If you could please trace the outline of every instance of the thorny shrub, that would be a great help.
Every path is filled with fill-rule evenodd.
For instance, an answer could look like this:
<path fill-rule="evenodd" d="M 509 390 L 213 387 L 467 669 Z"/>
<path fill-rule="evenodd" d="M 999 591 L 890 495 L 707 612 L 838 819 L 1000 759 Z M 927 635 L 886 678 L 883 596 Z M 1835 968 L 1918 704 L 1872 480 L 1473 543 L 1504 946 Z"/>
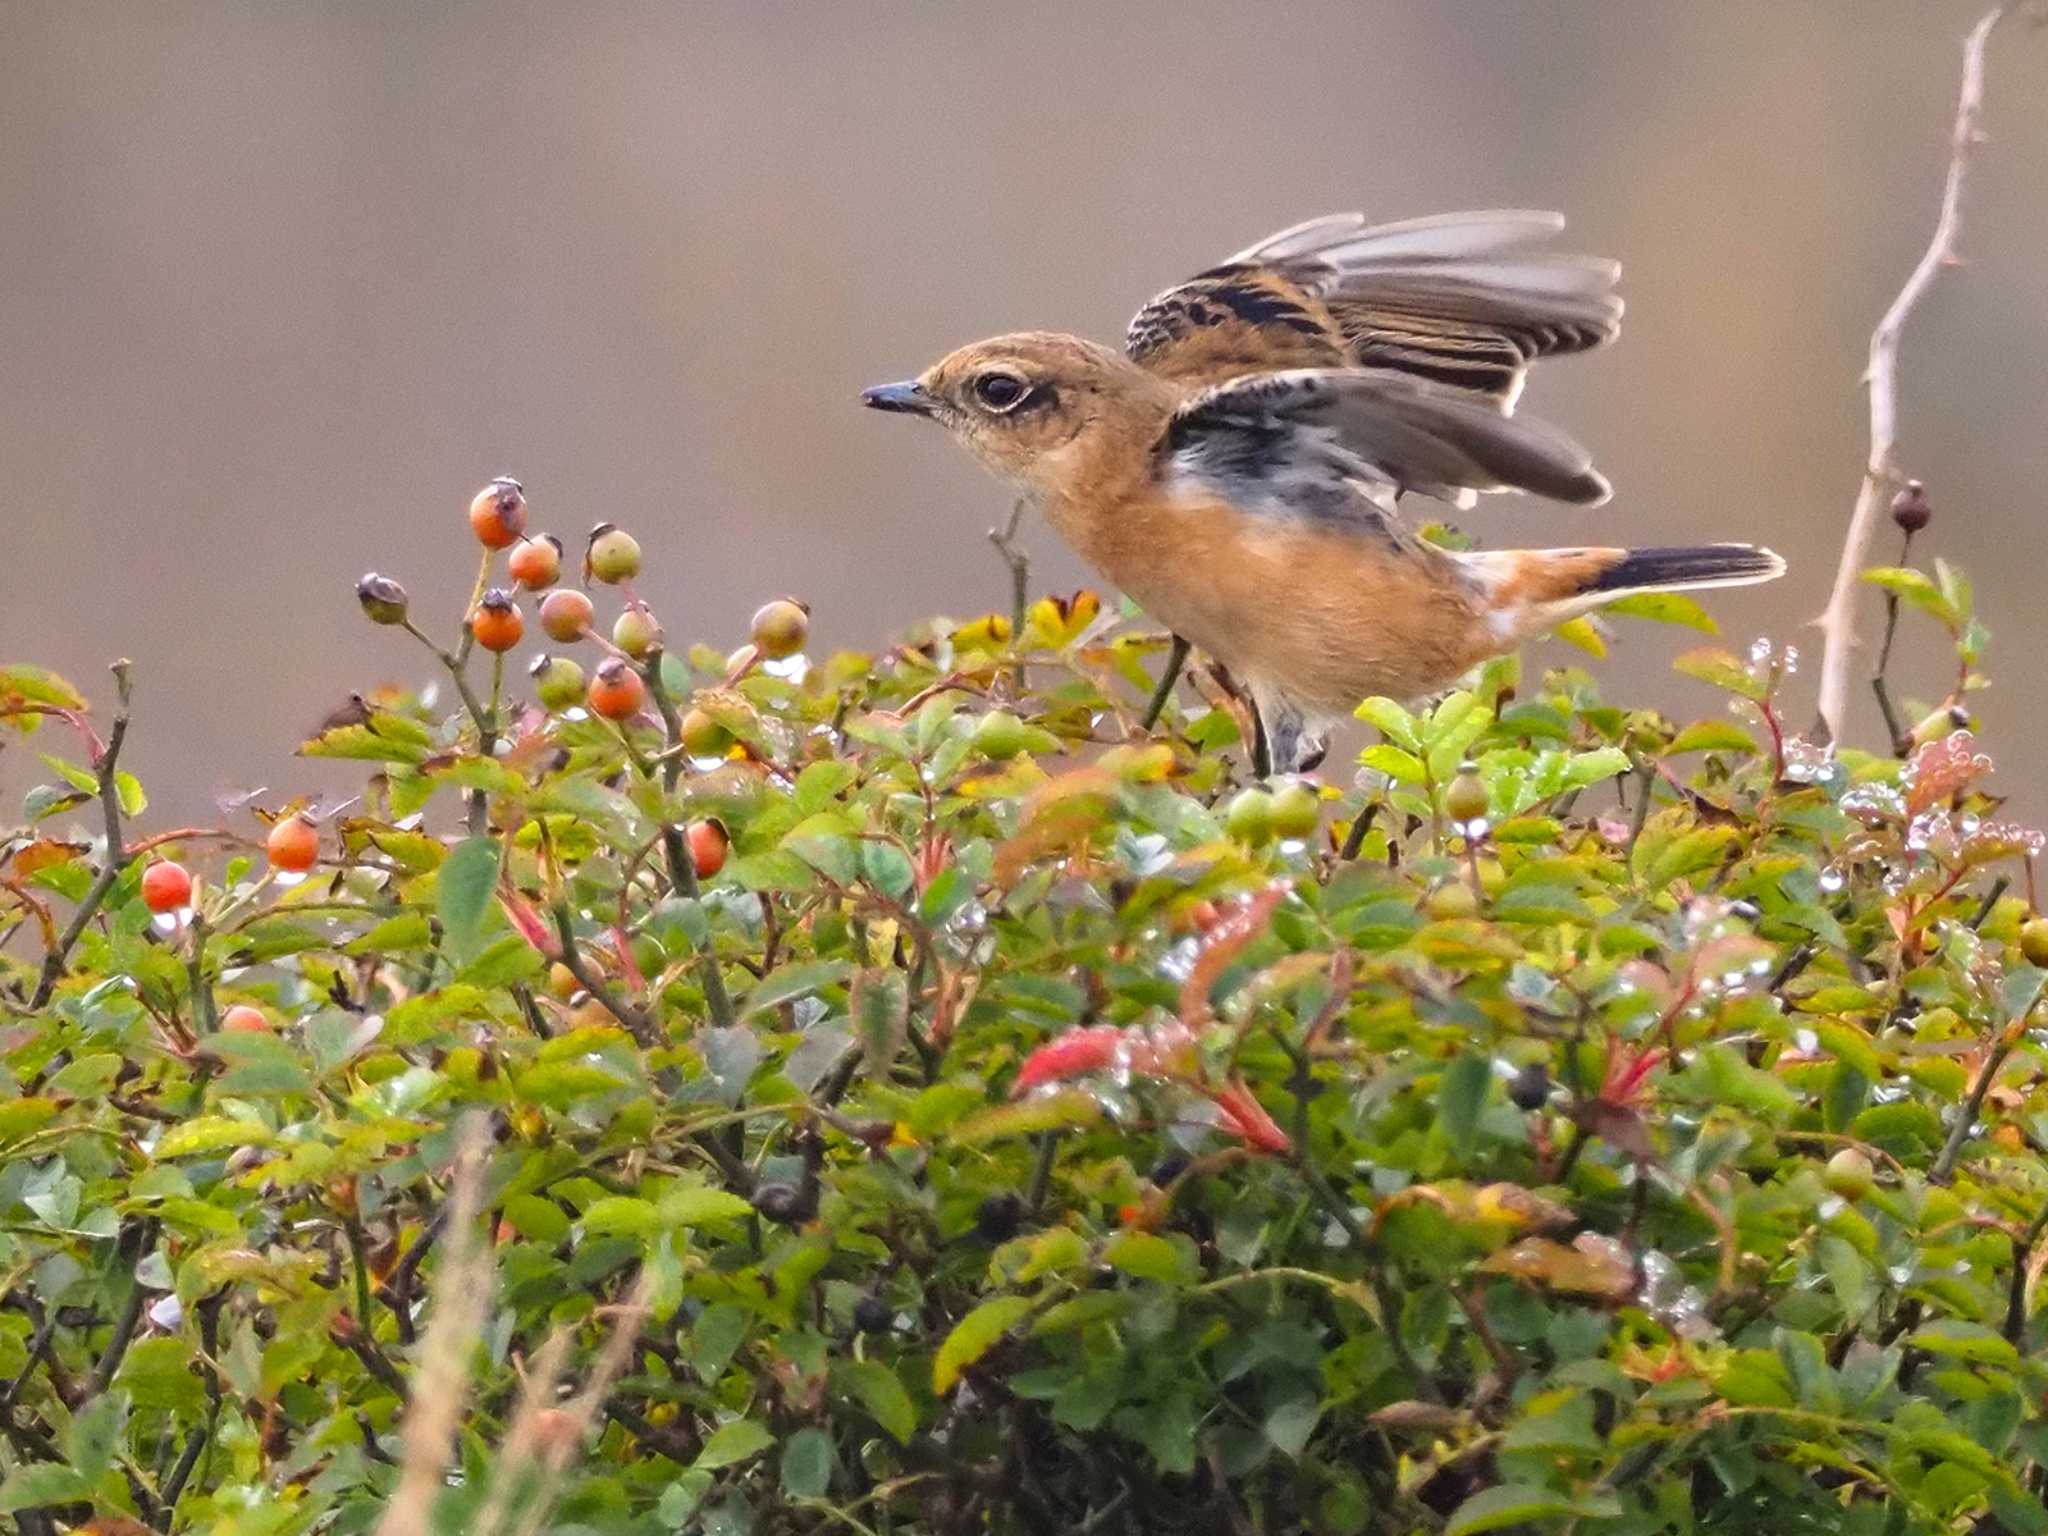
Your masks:
<path fill-rule="evenodd" d="M 1135 728 L 1158 641 L 1083 595 L 925 632 L 884 654 L 804 657 L 802 608 L 771 603 L 754 648 L 673 652 L 633 589 L 639 546 L 602 526 L 584 568 L 624 599 L 618 656 L 580 592 L 550 594 L 531 701 L 506 656 L 558 561 L 530 540 L 511 556 L 521 592 L 483 593 L 450 651 L 416 628 L 398 583 L 366 577 L 360 601 L 392 642 L 379 667 L 445 664 L 454 713 L 426 692 L 368 691 L 303 748 L 367 765 L 359 801 L 243 807 L 226 826 L 142 833 L 143 791 L 120 766 L 129 677 L 104 740 L 78 689 L 27 665 L 0 670 L 7 750 L 42 753 L 52 775 L 0 846 L 0 1507 L 33 1536 L 78 1521 L 232 1533 L 536 1530 L 603 1533 L 1099 1531 L 2041 1532 L 2048 1447 L 2039 1288 L 2048 1186 L 2035 833 L 2002 824 L 1963 710 L 1985 639 L 1957 573 L 1886 570 L 1880 584 L 1947 630 L 1958 686 L 1890 755 L 1824 750 L 1787 728 L 1788 653 L 1689 651 L 1679 669 L 1736 705 L 1686 725 L 1605 704 L 1581 670 L 1528 680 L 1502 661 L 1421 712 L 1374 699 L 1361 772 L 1245 797 L 1238 708 L 1210 675 L 1150 738 Z M 526 502 L 496 483 L 481 522 L 502 550 Z M 1711 629 L 1690 602 L 1660 597 L 1636 613 Z M 296 828 L 263 853 L 270 824 L 310 810 L 318 854 Z"/>

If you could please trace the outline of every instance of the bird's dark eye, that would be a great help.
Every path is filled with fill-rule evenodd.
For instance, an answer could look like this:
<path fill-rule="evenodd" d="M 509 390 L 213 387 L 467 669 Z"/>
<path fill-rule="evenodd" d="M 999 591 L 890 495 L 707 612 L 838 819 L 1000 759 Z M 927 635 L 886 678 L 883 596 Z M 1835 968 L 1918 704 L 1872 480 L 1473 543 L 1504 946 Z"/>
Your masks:
<path fill-rule="evenodd" d="M 975 379 L 974 391 L 981 403 L 993 410 L 1004 411 L 1016 406 L 1028 392 L 1024 381 L 1009 373 L 988 372 Z"/>

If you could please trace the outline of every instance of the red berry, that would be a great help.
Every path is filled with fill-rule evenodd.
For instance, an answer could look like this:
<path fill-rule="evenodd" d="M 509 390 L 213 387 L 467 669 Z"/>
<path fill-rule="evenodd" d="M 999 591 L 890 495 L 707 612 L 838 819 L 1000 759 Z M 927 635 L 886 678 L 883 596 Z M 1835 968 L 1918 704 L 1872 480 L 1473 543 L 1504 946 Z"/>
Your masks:
<path fill-rule="evenodd" d="M 609 657 L 597 670 L 590 684 L 587 701 L 592 712 L 606 719 L 621 720 L 629 718 L 638 713 L 644 703 L 645 687 L 639 674 L 625 661 L 617 657 Z"/>
<path fill-rule="evenodd" d="M 249 1005 L 241 1004 L 228 1008 L 220 1020 L 220 1030 L 228 1032 L 271 1033 L 271 1023 L 259 1009 Z"/>
<path fill-rule="evenodd" d="M 479 645 L 492 652 L 504 652 L 515 646 L 523 636 L 523 618 L 510 593 L 502 589 L 493 589 L 485 594 L 471 620 L 472 631 Z"/>
<path fill-rule="evenodd" d="M 520 542 L 513 550 L 508 562 L 509 573 L 515 582 L 526 589 L 538 591 L 553 586 L 559 578 L 562 548 L 559 540 L 548 534 L 541 534 Z"/>
<path fill-rule="evenodd" d="M 267 859 L 274 869 L 289 873 L 301 873 L 311 868 L 317 859 L 319 851 L 319 834 L 316 824 L 303 813 L 295 813 L 281 819 L 272 826 L 266 844 Z"/>
<path fill-rule="evenodd" d="M 517 481 L 501 477 L 490 482 L 474 497 L 469 509 L 469 519 L 473 532 L 482 544 L 493 550 L 506 548 L 516 542 L 524 532 L 527 519 L 527 504 L 521 487 Z"/>
<path fill-rule="evenodd" d="M 146 906 L 154 913 L 161 914 L 177 911 L 191 904 L 193 881 L 190 874 L 182 865 L 165 859 L 155 863 L 145 870 L 141 880 L 141 894 Z"/>
<path fill-rule="evenodd" d="M 541 625 L 550 638 L 563 643 L 570 643 L 582 639 L 589 631 L 594 614 L 594 607 L 589 597 L 581 592 L 565 588 L 551 592 L 542 600 L 539 612 Z"/>
<path fill-rule="evenodd" d="M 729 838 L 721 825 L 714 821 L 701 821 L 690 824 L 686 835 L 695 872 L 699 879 L 708 879 L 716 875 L 724 865 L 729 847 Z"/>

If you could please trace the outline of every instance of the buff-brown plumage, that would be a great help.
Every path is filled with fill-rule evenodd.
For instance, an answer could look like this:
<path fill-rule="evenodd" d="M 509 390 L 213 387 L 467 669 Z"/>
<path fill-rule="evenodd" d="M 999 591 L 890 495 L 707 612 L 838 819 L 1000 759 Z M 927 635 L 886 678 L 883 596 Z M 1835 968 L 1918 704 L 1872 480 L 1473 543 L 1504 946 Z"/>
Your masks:
<path fill-rule="evenodd" d="M 991 470 L 1029 496 L 1086 560 L 1176 634 L 1221 660 L 1254 698 L 1273 766 L 1290 768 L 1315 751 L 1318 730 L 1373 693 L 1411 699 L 1442 688 L 1479 661 L 1625 592 L 1768 581 L 1783 571 L 1777 556 L 1750 545 L 1451 552 L 1414 538 L 1395 515 L 1396 500 L 1409 491 L 1465 505 L 1480 492 L 1521 491 L 1587 504 L 1609 493 L 1586 451 L 1558 430 L 1514 413 L 1527 369 L 1540 358 L 1595 348 L 1614 336 L 1622 311 L 1613 262 L 1528 249 L 1563 223 L 1553 214 L 1514 211 L 1448 215 L 1370 227 L 1357 215 L 1335 215 L 1286 229 L 1148 302 L 1130 324 L 1124 352 L 1046 331 L 997 337 L 953 352 L 913 381 L 867 391 L 867 404 L 937 419 Z"/>

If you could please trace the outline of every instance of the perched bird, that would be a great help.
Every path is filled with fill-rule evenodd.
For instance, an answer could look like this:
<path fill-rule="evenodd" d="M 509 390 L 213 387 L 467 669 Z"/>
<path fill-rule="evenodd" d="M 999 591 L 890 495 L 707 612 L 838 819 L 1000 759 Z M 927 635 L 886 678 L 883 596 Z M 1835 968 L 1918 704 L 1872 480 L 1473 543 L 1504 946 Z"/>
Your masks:
<path fill-rule="evenodd" d="M 1527 370 L 1537 359 L 1595 348 L 1615 336 L 1622 312 L 1615 262 L 1527 248 L 1564 226 L 1555 213 L 1489 210 L 1371 226 L 1357 213 L 1320 217 L 1278 233 L 1149 301 L 1130 323 L 1123 353 L 1078 337 L 1037 331 L 1000 336 L 953 351 L 914 380 L 866 390 L 867 406 L 930 417 L 1027 497 L 1097 570 L 1173 631 L 1175 647 L 1152 710 L 1156 716 L 1190 641 L 1225 665 L 1255 704 L 1260 771 L 1291 770 L 1318 758 L 1325 729 L 1371 694 L 1412 700 L 1447 686 L 1472 666 L 1568 619 L 1631 592 L 1751 584 L 1783 574 L 1779 556 L 1749 544 L 1451 552 L 1404 529 L 1395 504 L 1408 491 L 1468 507 L 1479 492 L 1524 491 L 1579 505 L 1605 501 L 1610 491 L 1585 450 L 1556 428 L 1513 414 Z"/>

